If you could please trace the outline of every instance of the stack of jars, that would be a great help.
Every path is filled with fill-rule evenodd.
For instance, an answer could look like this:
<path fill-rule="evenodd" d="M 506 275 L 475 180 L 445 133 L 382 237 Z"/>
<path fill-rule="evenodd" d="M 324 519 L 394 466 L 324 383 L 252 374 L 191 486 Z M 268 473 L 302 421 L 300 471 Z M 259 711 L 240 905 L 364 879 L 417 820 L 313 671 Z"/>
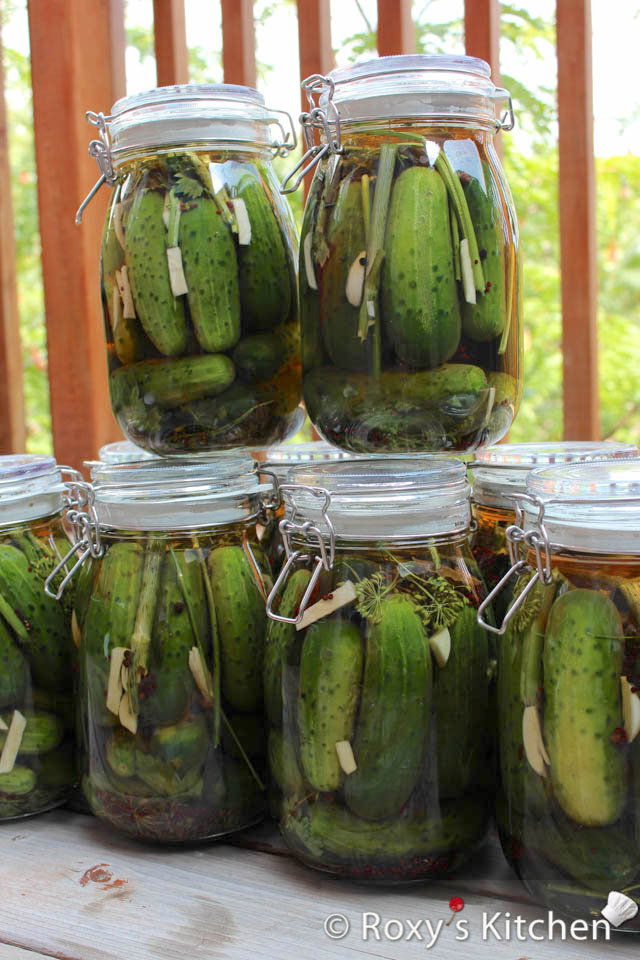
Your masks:
<path fill-rule="evenodd" d="M 0 563 L 0 642 L 10 668 L 1 686 L 0 815 L 19 815 L 56 804 L 69 784 L 71 662 L 75 643 L 79 776 L 92 812 L 127 834 L 164 843 L 203 840 L 244 828 L 262 817 L 267 800 L 294 855 L 311 866 L 363 881 L 391 884 L 440 876 L 465 861 L 486 835 L 500 769 L 497 815 L 506 852 L 533 893 L 562 910 L 586 910 L 603 895 L 606 877 L 629 893 L 638 877 L 634 740 L 640 727 L 634 636 L 637 630 L 635 466 L 603 465 L 600 458 L 634 454 L 625 447 L 494 449 L 514 421 L 521 394 L 520 256 L 515 211 L 492 139 L 514 121 L 484 62 L 465 57 L 386 57 L 304 82 L 311 109 L 301 117 L 308 149 L 284 185 L 316 168 L 305 207 L 297 272 L 295 225 L 270 163 L 294 145 L 256 90 L 234 86 L 167 87 L 117 102 L 110 117 L 90 114 L 100 133 L 91 150 L 113 192 L 102 241 L 101 274 L 110 395 L 114 412 L 133 449 L 102 451 L 88 485 L 75 478 L 65 486 L 56 464 L 15 463 L 0 477 L 3 534 Z M 298 430 L 301 393 L 312 422 L 327 443 L 287 452 L 271 449 Z M 48 600 L 39 588 L 63 597 L 54 614 L 57 633 L 36 644 Z M 473 478 L 477 528 L 471 541 L 471 490 L 460 455 L 483 449 Z M 20 569 L 32 593 L 13 597 L 11 576 Z M 60 513 L 65 506 L 73 550 L 65 551 Z M 596 508 L 595 530 L 585 519 L 585 501 Z M 500 604 L 491 613 L 483 576 Z M 261 468 L 247 451 L 266 450 Z"/>

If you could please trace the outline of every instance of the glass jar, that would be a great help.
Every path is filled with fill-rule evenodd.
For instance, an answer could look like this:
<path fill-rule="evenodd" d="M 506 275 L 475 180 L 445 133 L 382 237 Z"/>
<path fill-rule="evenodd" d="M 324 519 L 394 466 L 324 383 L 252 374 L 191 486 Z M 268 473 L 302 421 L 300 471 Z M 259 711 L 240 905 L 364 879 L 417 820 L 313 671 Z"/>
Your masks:
<path fill-rule="evenodd" d="M 323 441 L 312 441 L 298 444 L 289 443 L 267 449 L 260 458 L 260 469 L 279 483 L 284 482 L 291 467 L 299 463 L 311 463 L 348 459 L 350 455 Z M 267 556 L 273 576 L 277 576 L 282 566 L 285 554 L 284 544 L 278 524 L 284 515 L 284 504 L 280 503 L 278 507 L 269 510 L 260 541 Z"/>
<path fill-rule="evenodd" d="M 0 821 L 42 812 L 64 803 L 74 784 L 73 747 L 72 657 L 73 651 L 71 623 L 72 595 L 61 606 L 43 592 L 45 581 L 69 549 L 63 521 L 66 489 L 60 469 L 52 457 L 28 455 L 0 456 Z"/>
<path fill-rule="evenodd" d="M 494 86 L 486 62 L 468 57 L 414 55 L 382 58 L 334 70 L 325 78 L 313 77 L 303 83 L 312 104 L 319 93 L 319 107 L 302 117 L 310 144 L 314 127 L 321 127 L 321 147 L 312 147 L 305 157 L 318 164 L 306 206 L 301 238 L 300 287 L 304 401 L 314 426 L 330 442 L 355 453 L 467 451 L 496 442 L 507 432 L 516 414 L 521 396 L 521 293 L 518 230 L 512 199 L 493 142 L 496 131 L 513 128 L 512 109 L 506 122 L 497 118 L 497 106 L 509 93 Z"/>
<path fill-rule="evenodd" d="M 76 615 L 81 636 L 79 693 L 82 786 L 94 814 L 124 833 L 140 839 L 170 843 L 199 841 L 236 831 L 260 820 L 264 811 L 265 740 L 262 713 L 262 659 L 266 624 L 265 599 L 272 583 L 255 537 L 255 524 L 264 491 L 251 457 L 230 455 L 214 459 L 96 466 L 93 485 L 100 555 L 84 565 L 76 588 Z"/>
<path fill-rule="evenodd" d="M 401 883 L 441 876 L 467 859 L 486 835 L 492 780 L 489 727 L 489 660 L 487 634 L 477 625 L 476 612 L 484 587 L 473 574 L 468 542 L 470 507 L 464 464 L 452 459 L 388 459 L 296 466 L 281 489 L 285 502 L 284 532 L 292 552 L 268 600 L 269 626 L 264 671 L 270 771 L 278 791 L 275 800 L 283 837 L 297 858 L 318 869 L 364 882 Z"/>
<path fill-rule="evenodd" d="M 640 901 L 640 596 L 640 459 L 538 468 L 530 475 L 526 492 L 537 499 L 523 504 L 526 539 L 528 564 L 537 572 L 533 588 L 515 610 L 500 641 L 498 680 L 501 783 L 496 816 L 505 854 L 526 887 L 541 903 L 557 912 L 585 919 L 599 915 L 613 890 L 629 898 L 632 912 Z M 640 915 L 629 921 L 627 913 L 621 930 L 640 932 Z M 515 591 L 531 580 L 531 569 L 524 568 Z"/>
<path fill-rule="evenodd" d="M 471 540 L 472 550 L 488 590 L 492 590 L 511 566 L 505 532 L 508 526 L 516 522 L 515 504 L 518 495 L 526 492 L 527 479 L 531 471 L 543 465 L 588 461 L 604 459 L 637 457 L 638 451 L 636 445 L 606 441 L 559 441 L 561 442 L 502 444 L 477 452 L 471 470 L 473 488 L 472 507 L 475 525 Z M 512 593 L 508 585 L 493 601 L 494 612 L 499 622 L 504 618 Z"/>
<path fill-rule="evenodd" d="M 102 446 L 99 451 L 98 458 L 101 463 L 112 464 L 133 462 L 150 459 L 153 455 L 134 444 L 128 441 L 118 441 Z"/>
<path fill-rule="evenodd" d="M 295 259 L 297 247 L 295 226 L 287 201 L 280 196 L 271 161 L 274 154 L 286 155 L 292 146 L 277 117 L 255 89 L 231 85 L 187 85 L 154 89 L 117 101 L 107 122 L 102 115 L 88 115 L 101 131 L 97 149 L 100 168 L 114 188 L 102 238 L 101 281 L 111 404 L 120 427 L 131 442 L 159 455 L 179 455 L 283 441 L 299 423 L 300 371 Z M 276 141 L 270 128 L 278 124 L 283 139 Z"/>

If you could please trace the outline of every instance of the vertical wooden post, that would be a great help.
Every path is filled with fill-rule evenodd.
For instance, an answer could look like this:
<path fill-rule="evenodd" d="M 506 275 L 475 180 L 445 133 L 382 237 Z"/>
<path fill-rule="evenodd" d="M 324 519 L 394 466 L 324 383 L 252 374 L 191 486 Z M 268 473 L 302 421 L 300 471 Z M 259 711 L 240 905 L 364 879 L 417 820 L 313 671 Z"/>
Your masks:
<path fill-rule="evenodd" d="M 187 83 L 189 79 L 188 58 L 184 0 L 153 0 L 154 33 L 157 85 L 162 86 Z"/>
<path fill-rule="evenodd" d="M 0 183 L 2 187 L 0 191 L 0 454 L 24 451 L 25 444 L 25 425 L 20 332 L 17 300 L 15 247 L 6 109 L 4 90 L 4 72 L 2 62 L 2 43 L 0 38 Z"/>
<path fill-rule="evenodd" d="M 255 57 L 255 32 L 253 8 L 253 0 L 221 0 L 223 44 L 223 67 L 225 83 L 231 83 L 255 87 L 257 80 Z"/>
<path fill-rule="evenodd" d="M 415 30 L 412 15 L 412 0 L 378 0 L 377 5 L 378 16 L 377 35 L 377 48 L 379 56 L 406 54 L 415 53 Z"/>
<path fill-rule="evenodd" d="M 125 0 L 110 0 L 109 6 L 110 26 L 110 56 L 112 75 L 113 102 L 126 95 L 126 73 L 125 58 L 126 44 L 125 21 Z"/>
<path fill-rule="evenodd" d="M 561 255 L 563 345 L 563 378 L 564 438 L 570 440 L 600 439 L 600 429 L 597 353 L 597 259 L 595 201 L 595 169 L 593 135 L 592 71 L 592 34 L 590 0 L 557 0 L 558 109 L 559 131 L 559 200 Z"/>
<path fill-rule="evenodd" d="M 498 86 L 500 85 L 500 0 L 465 0 L 464 22 L 465 34 L 465 50 L 467 55 L 480 58 L 490 64 L 493 82 Z"/>
<path fill-rule="evenodd" d="M 35 143 L 38 174 L 38 194 L 47 332 L 54 450 L 59 461 L 75 466 L 96 455 L 99 445 L 121 436 L 111 413 L 108 396 L 98 271 L 102 225 L 110 190 L 104 186 L 86 210 L 81 227 L 75 224 L 75 210 L 99 176 L 95 162 L 88 156 L 87 147 L 95 132 L 85 121 L 86 109 L 108 112 L 118 91 L 122 90 L 122 78 L 114 75 L 112 64 L 111 0 L 28 0 L 31 53 Z"/>
<path fill-rule="evenodd" d="M 331 41 L 331 25 L 330 4 L 329 0 L 297 0 L 300 74 L 300 81 L 313 74 L 326 74 L 334 67 L 334 58 Z M 305 93 L 301 91 L 301 106 L 303 112 L 308 110 L 309 106 Z"/>

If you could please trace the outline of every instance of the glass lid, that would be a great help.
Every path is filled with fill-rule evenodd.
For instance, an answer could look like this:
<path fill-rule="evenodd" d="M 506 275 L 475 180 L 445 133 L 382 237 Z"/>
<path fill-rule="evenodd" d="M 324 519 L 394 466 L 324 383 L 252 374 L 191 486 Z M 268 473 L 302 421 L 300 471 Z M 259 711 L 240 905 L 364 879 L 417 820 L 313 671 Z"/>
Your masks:
<path fill-rule="evenodd" d="M 540 467 L 530 474 L 527 484 L 527 493 L 541 499 L 544 504 L 544 525 L 551 543 L 561 548 L 610 553 L 640 555 L 640 458 L 634 458 Z M 526 528 L 535 526 L 538 516 L 538 506 L 523 501 Z"/>
<path fill-rule="evenodd" d="M 93 468 L 93 486 L 98 517 L 102 526 L 132 529 L 180 529 L 211 524 L 226 523 L 255 515 L 258 511 L 260 496 L 271 489 L 271 484 L 260 482 L 255 461 L 246 453 L 185 460 L 155 458 L 133 463 L 96 463 Z"/>
<path fill-rule="evenodd" d="M 500 444 L 476 452 L 472 472 L 474 501 L 484 505 L 513 509 L 513 497 L 526 491 L 527 479 L 532 469 L 546 465 L 620 458 L 631 458 L 639 456 L 636 445 L 607 441 L 558 441 L 560 442 Z"/>
<path fill-rule="evenodd" d="M 0 457 L 0 524 L 10 523 L 55 514 L 62 508 L 65 489 L 60 470 L 54 457 L 43 455 L 14 454 Z"/>
<path fill-rule="evenodd" d="M 320 97 L 319 106 L 325 110 L 332 98 L 342 122 L 365 120 L 387 117 L 423 117 L 474 118 L 499 126 L 497 112 L 508 93 L 493 84 L 489 65 L 481 59 L 463 56 L 413 54 L 383 57 L 332 70 L 328 75 L 335 88 L 332 95 L 330 90 L 325 90 Z"/>
<path fill-rule="evenodd" d="M 272 470 L 279 479 L 283 479 L 290 467 L 299 463 L 346 460 L 353 459 L 353 455 L 333 446 L 325 441 L 320 440 L 301 443 L 282 444 L 267 448 L 259 466 Z"/>
<path fill-rule="evenodd" d="M 126 440 L 108 444 L 100 448 L 98 456 L 101 463 L 114 464 L 121 463 L 136 462 L 142 460 L 154 459 L 155 455 Z M 92 468 L 96 462 L 90 462 L 89 464 Z"/>
<path fill-rule="evenodd" d="M 418 537 L 452 532 L 465 529 L 469 523 L 469 488 L 464 462 L 455 458 L 360 458 L 346 461 L 313 463 L 291 467 L 285 483 L 295 485 L 296 489 L 283 491 L 286 516 L 300 521 L 311 520 L 321 524 L 325 497 L 310 492 L 310 488 L 325 491 L 329 498 L 328 513 L 338 538 L 374 539 Z"/>

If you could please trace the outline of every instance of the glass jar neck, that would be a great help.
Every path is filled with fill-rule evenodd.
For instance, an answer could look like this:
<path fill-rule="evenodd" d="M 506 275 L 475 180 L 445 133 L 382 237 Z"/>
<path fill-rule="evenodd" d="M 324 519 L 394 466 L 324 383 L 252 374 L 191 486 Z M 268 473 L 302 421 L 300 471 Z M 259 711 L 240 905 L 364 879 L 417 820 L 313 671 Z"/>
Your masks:
<path fill-rule="evenodd" d="M 268 165 L 272 163 L 273 154 L 267 142 L 244 142 L 229 140 L 207 139 L 209 140 L 174 143 L 169 146 L 161 143 L 153 143 L 113 155 L 113 162 L 114 168 L 120 177 L 127 176 L 134 164 L 173 154 L 193 153 L 218 154 L 231 153 L 236 161 L 254 162 L 258 160 L 263 165 Z M 219 161 L 224 162 L 225 157 Z"/>
<path fill-rule="evenodd" d="M 469 545 L 470 526 L 461 530 L 427 536 L 410 536 L 388 537 L 376 539 L 362 539 L 345 537 L 336 532 L 335 541 L 336 554 L 344 553 L 363 552 L 389 555 L 402 550 L 427 551 L 431 548 L 451 547 L 465 548 Z M 310 545 L 309 541 L 294 535 L 291 539 L 291 547 L 295 550 L 300 549 L 315 556 L 319 555 L 319 549 Z"/>

